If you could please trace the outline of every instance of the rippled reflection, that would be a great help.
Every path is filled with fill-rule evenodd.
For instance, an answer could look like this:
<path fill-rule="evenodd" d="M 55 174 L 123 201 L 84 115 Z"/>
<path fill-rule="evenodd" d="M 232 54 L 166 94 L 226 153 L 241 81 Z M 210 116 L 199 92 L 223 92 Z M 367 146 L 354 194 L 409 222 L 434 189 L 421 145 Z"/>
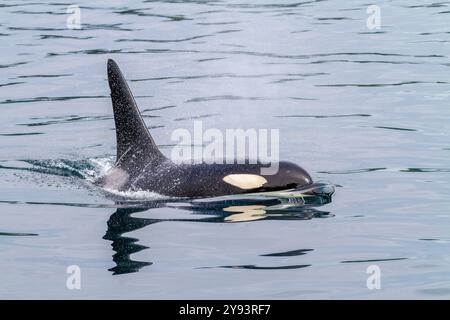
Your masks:
<path fill-rule="evenodd" d="M 113 241 L 111 245 L 114 252 L 112 258 L 116 266 L 110 269 L 114 275 L 137 272 L 142 268 L 154 264 L 149 261 L 136 261 L 131 258 L 131 255 L 149 247 L 138 244 L 139 239 L 123 235 L 127 233 L 140 229 L 159 222 L 173 221 L 223 223 L 249 222 L 263 220 L 308 220 L 314 218 L 324 218 L 332 216 L 329 212 L 319 210 L 315 208 L 330 202 L 334 190 L 333 186 L 319 183 L 303 190 L 292 190 L 280 192 L 271 192 L 256 194 L 220 197 L 179 202 L 173 200 L 137 201 L 118 201 L 115 205 L 120 206 L 110 217 L 107 223 L 107 230 L 102 239 Z M 157 219 L 132 217 L 134 213 L 143 212 L 164 207 L 183 209 L 188 211 L 191 217 L 174 219 Z M 310 265 L 293 265 L 269 267 L 250 265 L 241 265 L 237 266 L 218 266 L 218 268 L 257 269 L 295 269 L 307 267 Z M 260 255 L 270 257 L 281 257 L 303 255 L 314 249 L 299 249 L 285 252 L 271 253 Z"/>
<path fill-rule="evenodd" d="M 136 243 L 139 239 L 125 236 L 122 234 L 139 229 L 156 222 L 158 222 L 152 219 L 136 218 L 130 216 L 134 213 L 147 210 L 140 208 L 123 208 L 119 209 L 111 215 L 107 223 L 108 228 L 106 233 L 102 238 L 106 240 L 112 241 L 112 247 L 115 252 L 112 258 L 116 265 L 116 266 L 108 270 L 116 274 L 120 274 L 136 272 L 143 267 L 153 264 L 150 262 L 133 261 L 130 257 L 131 254 L 136 253 L 147 248 L 147 247 Z"/>

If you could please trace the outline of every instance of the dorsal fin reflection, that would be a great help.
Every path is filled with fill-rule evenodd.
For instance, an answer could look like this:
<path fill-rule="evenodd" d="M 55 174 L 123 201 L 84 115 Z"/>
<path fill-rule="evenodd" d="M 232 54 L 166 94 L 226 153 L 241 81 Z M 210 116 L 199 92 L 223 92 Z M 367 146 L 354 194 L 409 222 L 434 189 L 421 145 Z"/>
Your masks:
<path fill-rule="evenodd" d="M 114 253 L 112 257 L 115 264 L 113 268 L 109 269 L 114 275 L 137 272 L 143 267 L 152 265 L 152 262 L 131 260 L 131 254 L 150 248 L 138 243 L 139 239 L 123 235 L 159 222 L 178 221 L 213 223 L 230 223 L 266 220 L 307 220 L 315 218 L 323 218 L 333 216 L 328 212 L 319 210 L 315 208 L 328 202 L 325 200 L 309 199 L 309 204 L 295 202 L 273 198 L 266 199 L 244 199 L 238 200 L 202 201 L 179 202 L 172 200 L 146 201 L 141 202 L 131 201 L 118 201 L 116 210 L 110 217 L 107 223 L 107 231 L 102 239 L 113 241 L 111 245 Z M 135 217 L 133 213 L 144 212 L 150 213 L 160 208 L 170 208 L 187 210 L 189 215 L 185 218 L 173 218 L 163 219 Z M 262 254 L 255 252 L 255 257 Z"/>

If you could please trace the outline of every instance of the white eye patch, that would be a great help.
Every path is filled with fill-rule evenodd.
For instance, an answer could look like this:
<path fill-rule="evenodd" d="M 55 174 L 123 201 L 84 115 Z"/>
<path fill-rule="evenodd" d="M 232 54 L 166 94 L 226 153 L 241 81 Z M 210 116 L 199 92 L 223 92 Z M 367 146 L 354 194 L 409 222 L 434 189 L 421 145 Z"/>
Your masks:
<path fill-rule="evenodd" d="M 245 190 L 251 189 L 258 188 L 264 185 L 267 181 L 265 178 L 259 175 L 253 174 L 231 174 L 224 177 L 223 180 L 225 182 L 232 185 Z"/>

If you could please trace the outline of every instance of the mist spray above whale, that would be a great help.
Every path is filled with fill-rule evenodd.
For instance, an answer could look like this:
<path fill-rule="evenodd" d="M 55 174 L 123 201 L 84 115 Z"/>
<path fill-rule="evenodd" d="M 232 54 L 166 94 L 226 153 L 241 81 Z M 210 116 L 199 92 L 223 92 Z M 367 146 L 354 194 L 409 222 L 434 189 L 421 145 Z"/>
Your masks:
<path fill-rule="evenodd" d="M 143 190 L 157 193 L 165 196 L 197 198 L 287 190 L 299 188 L 307 188 L 313 185 L 312 177 L 301 167 L 291 162 L 281 161 L 276 164 L 277 172 L 268 172 L 264 170 L 268 165 L 259 161 L 252 163 L 176 163 L 162 154 L 149 132 L 142 118 L 135 100 L 119 67 L 113 60 L 109 59 L 107 65 L 108 78 L 114 115 L 117 147 L 117 156 L 115 165 L 103 176 L 96 180 L 95 184 L 104 188 L 122 191 L 130 190 L 135 191 Z"/>

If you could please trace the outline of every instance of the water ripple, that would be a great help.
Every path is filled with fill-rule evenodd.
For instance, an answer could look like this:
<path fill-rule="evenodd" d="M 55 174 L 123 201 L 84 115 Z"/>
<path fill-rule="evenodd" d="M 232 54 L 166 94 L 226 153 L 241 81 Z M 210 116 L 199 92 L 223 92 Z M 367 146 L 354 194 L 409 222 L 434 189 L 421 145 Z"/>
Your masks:
<path fill-rule="evenodd" d="M 101 99 L 110 98 L 110 96 L 98 95 L 87 95 L 85 96 L 71 96 L 49 97 L 37 97 L 33 98 L 13 99 L 7 99 L 3 101 L 0 101 L 0 104 L 4 104 L 25 103 L 43 102 L 54 101 L 66 101 L 70 100 L 89 99 Z M 137 98 L 144 98 L 151 97 L 153 96 L 134 96 Z"/>
<path fill-rule="evenodd" d="M 216 116 L 220 116 L 222 114 L 205 114 L 203 115 L 198 115 L 194 116 L 186 117 L 175 118 L 174 121 L 183 121 L 188 120 L 199 119 L 208 118 Z"/>
<path fill-rule="evenodd" d="M 169 105 L 167 106 L 158 107 L 152 108 L 147 108 L 142 110 L 141 113 L 144 113 L 152 111 L 157 111 L 166 109 L 175 108 L 177 107 L 174 105 Z"/>
<path fill-rule="evenodd" d="M 275 116 L 273 117 L 284 118 L 338 118 L 357 117 L 369 117 L 372 115 L 368 114 L 341 114 L 337 115 L 281 115 Z"/>
<path fill-rule="evenodd" d="M 215 25 L 225 25 L 238 24 L 242 22 L 237 21 L 228 21 L 230 22 L 225 21 L 223 22 L 199 22 L 195 24 L 198 25 L 206 26 Z"/>
<path fill-rule="evenodd" d="M 32 233 L 18 233 L 4 232 L 0 232 L 0 236 L 38 236 L 38 234 Z"/>
<path fill-rule="evenodd" d="M 75 36 L 59 35 L 47 34 L 49 35 L 38 35 L 39 39 L 43 40 L 48 39 L 60 39 L 79 40 L 85 40 L 92 39 L 95 37 L 91 36 L 87 36 L 79 37 Z"/>
<path fill-rule="evenodd" d="M 0 68 L 6 68 L 15 67 L 21 65 L 23 65 L 29 63 L 28 61 L 23 61 L 25 62 L 19 62 L 8 64 L 0 64 Z"/>
<path fill-rule="evenodd" d="M 282 252 L 272 253 L 267 254 L 263 254 L 260 256 L 275 257 L 281 257 L 294 256 L 298 256 L 307 254 L 307 252 L 310 252 L 314 250 L 315 249 L 297 249 L 299 250 L 294 250 Z"/>
<path fill-rule="evenodd" d="M 317 87 L 382 87 L 401 86 L 405 85 L 422 84 L 429 83 L 431 82 L 417 81 L 402 81 L 404 82 L 390 83 L 381 83 L 361 84 L 356 83 L 350 84 L 330 84 L 314 85 Z"/>
<path fill-rule="evenodd" d="M 179 39 L 123 39 L 123 38 L 115 40 L 117 42 L 140 42 L 159 43 L 172 43 L 189 41 L 203 38 L 213 36 L 209 34 L 205 35 L 201 35 L 195 36 Z"/>
<path fill-rule="evenodd" d="M 268 100 L 271 98 L 259 97 L 249 97 L 230 95 L 223 95 L 221 96 L 217 96 L 201 97 L 193 98 L 186 100 L 186 103 L 199 102 L 204 102 L 222 100 L 249 100 L 253 101 L 262 100 Z"/>
<path fill-rule="evenodd" d="M 27 78 L 56 78 L 60 77 L 73 76 L 73 74 L 34 74 L 30 75 L 23 75 L 15 77 L 18 79 Z"/>
<path fill-rule="evenodd" d="M 176 76 L 172 76 L 154 77 L 146 78 L 132 79 L 129 81 L 136 82 L 149 81 L 172 80 L 183 80 L 203 79 L 226 78 L 260 78 L 281 76 L 296 77 L 300 76 L 301 77 L 312 77 L 317 76 L 328 75 L 328 73 L 318 72 L 314 73 L 271 73 L 249 74 L 244 74 L 224 73 L 206 74 L 198 75 Z"/>
<path fill-rule="evenodd" d="M 219 268 L 234 269 L 240 269 L 261 270 L 280 270 L 299 269 L 309 267 L 312 265 L 303 264 L 305 265 L 295 265 L 275 266 L 266 266 L 246 265 L 229 265 L 214 267 L 202 267 L 198 269 L 201 269 Z"/>
<path fill-rule="evenodd" d="M 318 171 L 318 173 L 329 174 L 349 174 L 362 173 L 378 171 L 386 170 L 388 168 L 382 167 L 378 167 L 380 168 L 368 168 L 358 169 L 346 170 L 328 171 Z"/>
<path fill-rule="evenodd" d="M 78 30 L 79 33 L 82 30 L 102 30 L 125 31 L 134 31 L 138 29 L 133 29 L 121 27 L 125 24 L 121 23 L 109 24 L 92 24 L 84 23 L 83 22 L 82 29 Z M 22 31 L 67 31 L 67 28 L 59 27 L 61 28 L 51 27 L 23 27 L 12 26 L 8 27 L 9 30 Z"/>
<path fill-rule="evenodd" d="M 416 129 L 405 128 L 397 127 L 381 126 L 374 126 L 374 128 L 385 129 L 389 130 L 406 131 L 419 131 Z"/>
<path fill-rule="evenodd" d="M 384 258 L 386 259 L 380 258 L 382 259 L 376 259 L 358 260 L 351 260 L 341 261 L 341 263 L 362 263 L 379 262 L 392 261 L 405 260 L 409 258 Z"/>
<path fill-rule="evenodd" d="M 143 9 L 126 9 L 118 11 L 115 11 L 116 14 L 125 15 L 132 15 L 149 17 L 153 17 L 164 18 L 168 21 L 175 21 L 192 20 L 188 18 L 187 18 L 183 15 L 169 15 L 150 13 L 145 13 L 144 11 L 149 9 L 145 8 Z"/>
<path fill-rule="evenodd" d="M 0 136 L 8 137 L 19 136 L 23 136 L 38 135 L 45 134 L 42 132 L 31 132 L 27 133 L 6 133 L 0 134 Z"/>
<path fill-rule="evenodd" d="M 14 11 L 10 11 L 10 13 L 18 14 L 33 15 L 67 15 L 67 14 L 64 10 L 63 12 L 51 11 L 34 11 L 20 10 L 16 10 Z"/>
<path fill-rule="evenodd" d="M 400 172 L 417 173 L 425 173 L 450 172 L 450 168 L 407 168 L 405 169 L 401 169 Z"/>
<path fill-rule="evenodd" d="M 8 83 L 0 84 L 0 87 L 12 86 L 25 83 L 26 82 L 10 82 Z"/>
<path fill-rule="evenodd" d="M 58 124 L 69 123 L 81 121 L 95 121 L 108 120 L 113 119 L 113 117 L 108 115 L 98 116 L 84 116 L 72 115 L 70 116 L 64 117 L 60 117 L 59 116 L 57 120 L 50 120 L 38 122 L 30 123 L 21 123 L 17 125 L 19 125 L 31 127 L 40 126 L 44 126 Z"/>

